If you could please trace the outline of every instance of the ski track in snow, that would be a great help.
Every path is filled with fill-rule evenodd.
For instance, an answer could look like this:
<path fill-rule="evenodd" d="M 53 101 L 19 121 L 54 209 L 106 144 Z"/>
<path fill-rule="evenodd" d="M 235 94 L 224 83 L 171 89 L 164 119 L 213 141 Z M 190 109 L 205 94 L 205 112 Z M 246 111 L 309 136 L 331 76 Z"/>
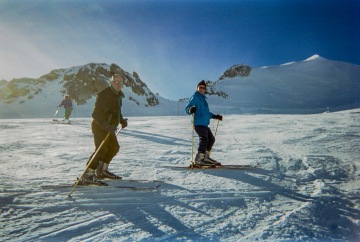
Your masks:
<path fill-rule="evenodd" d="M 0 152 L 2 163 L 0 168 L 1 240 L 6 241 L 204 241 L 212 240 L 219 241 L 287 240 L 310 241 L 360 241 L 360 181 L 359 177 L 360 145 L 360 110 L 352 110 L 343 112 L 312 115 L 227 115 L 220 124 L 211 156 L 225 164 L 261 164 L 256 170 L 203 170 L 169 169 L 161 166 L 187 166 L 191 158 L 191 127 L 189 117 L 130 117 L 128 127 L 120 132 L 118 139 L 121 146 L 119 153 L 110 165 L 111 170 L 127 179 L 143 179 L 164 181 L 157 190 L 135 190 L 115 188 L 122 181 L 111 181 L 109 187 L 76 187 L 71 199 L 66 197 L 72 187 L 55 187 L 59 184 L 73 184 L 83 171 L 86 161 L 93 151 L 93 140 L 90 128 L 91 119 L 74 119 L 73 125 L 53 124 L 47 119 L 32 119 L 0 120 Z M 210 126 L 214 131 L 218 121 L 212 121 Z M 198 142 L 195 136 L 195 147 Z"/>

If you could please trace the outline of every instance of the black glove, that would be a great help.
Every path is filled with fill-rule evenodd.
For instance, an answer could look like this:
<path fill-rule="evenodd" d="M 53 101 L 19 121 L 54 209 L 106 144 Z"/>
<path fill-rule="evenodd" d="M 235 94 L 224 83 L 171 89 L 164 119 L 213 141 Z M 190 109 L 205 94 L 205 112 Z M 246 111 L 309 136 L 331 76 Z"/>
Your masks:
<path fill-rule="evenodd" d="M 214 115 L 213 116 L 212 118 L 214 119 L 217 119 L 221 121 L 223 120 L 223 116 L 218 114 Z"/>
<path fill-rule="evenodd" d="M 102 127 L 104 128 L 103 129 L 107 131 L 108 133 L 115 134 L 116 128 L 116 126 L 112 125 L 106 125 Z"/>
<path fill-rule="evenodd" d="M 197 107 L 193 106 L 189 109 L 190 114 L 192 114 L 196 112 L 196 108 Z"/>
<path fill-rule="evenodd" d="M 125 118 L 125 119 L 120 120 L 120 122 L 122 129 L 126 128 L 128 124 L 127 120 L 129 120 Z"/>

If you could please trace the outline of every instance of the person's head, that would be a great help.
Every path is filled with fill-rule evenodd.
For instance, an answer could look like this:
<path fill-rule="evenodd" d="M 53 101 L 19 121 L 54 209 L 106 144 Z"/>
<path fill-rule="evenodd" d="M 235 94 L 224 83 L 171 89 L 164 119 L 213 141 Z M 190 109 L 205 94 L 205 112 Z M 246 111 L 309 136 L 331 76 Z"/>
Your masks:
<path fill-rule="evenodd" d="M 69 95 L 65 95 L 64 97 L 65 99 L 69 99 L 70 98 Z"/>
<path fill-rule="evenodd" d="M 112 87 L 117 91 L 120 91 L 122 87 L 124 81 L 124 77 L 123 79 L 122 75 L 118 74 L 114 74 L 112 77 L 111 82 L 110 82 Z"/>
<path fill-rule="evenodd" d="M 197 87 L 197 91 L 201 93 L 202 94 L 204 94 L 206 91 L 206 83 L 203 79 L 202 81 L 198 83 Z"/>

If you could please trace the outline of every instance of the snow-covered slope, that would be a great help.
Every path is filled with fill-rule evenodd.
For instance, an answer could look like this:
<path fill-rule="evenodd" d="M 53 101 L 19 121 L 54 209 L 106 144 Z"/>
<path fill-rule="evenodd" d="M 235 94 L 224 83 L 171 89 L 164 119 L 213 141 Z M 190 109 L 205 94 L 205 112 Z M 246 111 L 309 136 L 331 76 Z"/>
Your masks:
<path fill-rule="evenodd" d="M 209 102 L 215 111 L 225 113 L 317 113 L 327 111 L 335 111 L 354 108 L 360 106 L 360 66 L 342 62 L 328 60 L 316 55 L 299 62 L 291 62 L 278 66 L 271 66 L 253 69 L 249 76 L 239 77 L 222 78 L 216 82 L 213 86 L 216 91 L 221 91 L 227 94 L 226 98 L 219 97 L 215 95 L 209 97 Z"/>
<path fill-rule="evenodd" d="M 97 93 L 109 85 L 109 81 L 112 75 L 116 73 L 122 74 L 126 79 L 124 84 L 123 91 L 126 97 L 123 102 L 123 110 L 124 116 L 165 115 L 174 115 L 176 112 L 176 102 L 165 99 L 156 94 L 152 93 L 144 82 L 143 83 L 137 73 L 131 74 L 125 71 L 115 64 L 112 65 L 91 63 L 86 65 L 63 69 L 54 70 L 47 74 L 37 79 L 24 78 L 20 79 L 14 79 L 9 82 L 0 82 L 0 118 L 28 118 L 51 117 L 55 112 L 57 106 L 61 101 L 65 94 L 69 94 L 75 102 L 74 111 L 72 117 L 90 117 Z"/>
<path fill-rule="evenodd" d="M 163 168 L 167 165 L 188 166 L 191 158 L 191 128 L 189 117 L 133 117 L 129 119 L 129 126 L 120 132 L 118 139 L 122 148 L 110 165 L 110 170 L 126 179 L 157 179 L 165 182 L 158 189 L 137 191 L 117 188 L 123 182 L 114 180 L 108 187 L 77 187 L 70 200 L 66 198 L 72 187 L 59 187 L 58 184 L 73 184 L 83 171 L 87 160 L 93 151 L 93 140 L 90 129 L 91 119 L 74 119 L 74 125 L 51 124 L 48 119 L 0 119 L 0 222 L 1 241 L 205 241 L 360 241 L 360 235 L 360 110 L 309 115 L 227 115 L 219 125 L 212 157 L 226 164 L 251 164 L 260 163 L 260 167 L 254 170 L 187 170 Z M 213 120 L 209 128 L 215 129 L 217 121 Z"/>

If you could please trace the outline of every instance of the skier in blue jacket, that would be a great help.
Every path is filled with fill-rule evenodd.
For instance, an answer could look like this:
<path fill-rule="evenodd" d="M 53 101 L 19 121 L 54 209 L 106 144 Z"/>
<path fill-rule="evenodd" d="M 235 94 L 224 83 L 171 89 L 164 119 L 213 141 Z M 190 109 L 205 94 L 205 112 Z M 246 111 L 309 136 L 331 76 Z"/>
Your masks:
<path fill-rule="evenodd" d="M 196 165 L 219 165 L 220 163 L 210 158 L 210 152 L 214 143 L 215 143 L 215 138 L 208 126 L 210 122 L 210 119 L 217 119 L 221 121 L 223 119 L 222 115 L 214 114 L 209 111 L 209 107 L 206 98 L 205 94 L 206 90 L 206 83 L 203 79 L 202 81 L 198 83 L 196 91 L 190 99 L 185 109 L 186 113 L 189 114 L 194 115 L 194 126 L 195 130 L 199 137 L 199 143 L 198 152 L 196 156 L 194 161 Z"/>

